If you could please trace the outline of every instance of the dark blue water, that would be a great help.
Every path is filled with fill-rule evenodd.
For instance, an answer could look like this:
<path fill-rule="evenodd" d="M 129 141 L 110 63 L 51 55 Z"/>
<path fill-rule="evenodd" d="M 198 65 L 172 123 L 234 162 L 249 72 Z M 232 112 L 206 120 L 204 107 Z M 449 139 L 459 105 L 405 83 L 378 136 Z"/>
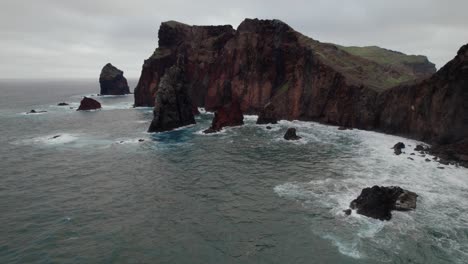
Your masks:
<path fill-rule="evenodd" d="M 271 130 L 255 125 L 255 116 L 246 116 L 246 126 L 226 130 L 216 135 L 203 135 L 200 131 L 209 126 L 213 114 L 205 113 L 197 118 L 197 125 L 166 133 L 146 134 L 152 115 L 151 108 L 132 108 L 133 96 L 94 97 L 104 105 L 102 110 L 90 112 L 75 112 L 82 95 L 96 94 L 99 89 L 97 80 L 26 81 L 0 80 L 0 263 L 466 263 L 468 256 L 468 170 L 449 166 L 440 171 L 436 162 L 426 163 L 421 156 L 410 162 L 405 155 L 395 157 L 389 149 L 397 140 L 412 145 L 415 141 L 364 131 L 339 131 L 334 127 L 311 123 L 282 121 Z M 392 222 L 382 222 L 355 215 L 346 218 L 342 212 L 361 189 L 374 184 L 399 185 L 420 194 L 417 211 L 406 213 L 395 213 Z M 281 140 L 285 130 L 291 126 L 297 127 L 302 140 L 294 143 Z M 32 109 L 48 111 L 44 114 L 28 115 L 24 113 Z M 71 106 L 61 107 L 55 105 L 63 100 Z"/>

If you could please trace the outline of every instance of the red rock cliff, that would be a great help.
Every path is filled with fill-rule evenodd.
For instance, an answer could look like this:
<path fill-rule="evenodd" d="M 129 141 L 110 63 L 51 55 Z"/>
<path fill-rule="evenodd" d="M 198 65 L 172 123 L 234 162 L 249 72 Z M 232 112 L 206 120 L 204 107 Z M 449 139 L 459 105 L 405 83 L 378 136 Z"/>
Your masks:
<path fill-rule="evenodd" d="M 227 95 L 239 101 L 243 113 L 259 113 L 267 103 L 273 104 L 279 119 L 313 120 L 341 126 L 380 130 L 431 141 L 435 140 L 450 141 L 466 137 L 466 91 L 465 53 L 461 51 L 455 60 L 447 65 L 431 78 L 417 84 L 400 86 L 389 89 L 402 80 L 415 80 L 430 76 L 435 69 L 430 62 L 421 66 L 418 71 L 403 72 L 410 67 L 396 67 L 350 53 L 334 44 L 322 43 L 306 37 L 279 20 L 245 19 L 235 31 L 231 26 L 190 26 L 173 21 L 162 23 L 159 32 L 159 47 L 151 57 L 145 61 L 139 83 L 135 90 L 135 106 L 153 106 L 160 79 L 168 67 L 176 64 L 185 69 L 189 86 L 189 93 L 195 105 L 214 110 L 225 104 Z"/>

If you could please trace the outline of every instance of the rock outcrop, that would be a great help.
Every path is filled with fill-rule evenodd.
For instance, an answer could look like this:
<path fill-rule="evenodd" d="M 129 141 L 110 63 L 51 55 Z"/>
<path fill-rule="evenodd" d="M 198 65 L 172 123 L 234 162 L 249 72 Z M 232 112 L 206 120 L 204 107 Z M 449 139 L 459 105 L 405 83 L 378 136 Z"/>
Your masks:
<path fill-rule="evenodd" d="M 155 106 L 153 112 L 154 116 L 148 132 L 160 132 L 172 130 L 179 127 L 195 124 L 195 122 L 191 100 L 188 94 L 188 85 L 186 81 L 184 71 L 177 66 L 170 67 L 162 78 L 156 96 Z"/>
<path fill-rule="evenodd" d="M 273 104 L 269 103 L 260 111 L 256 124 L 277 124 L 278 120 L 277 118 L 277 114 L 275 112 L 275 108 Z"/>
<path fill-rule="evenodd" d="M 240 104 L 237 100 L 233 100 L 233 101 L 224 105 L 218 109 L 216 111 L 213 119 L 212 124 L 208 129 L 203 132 L 206 133 L 214 133 L 220 131 L 224 127 L 240 126 L 244 124 L 243 119 L 243 114 L 240 108 Z"/>
<path fill-rule="evenodd" d="M 78 107 L 77 111 L 83 111 L 100 109 L 102 108 L 101 104 L 97 101 L 91 98 L 85 97 L 81 100 L 79 108 Z"/>
<path fill-rule="evenodd" d="M 394 151 L 395 155 L 399 155 L 402 154 L 402 149 L 405 148 L 405 144 L 401 142 L 397 142 L 399 143 L 396 143 L 392 149 L 394 149 Z"/>
<path fill-rule="evenodd" d="M 296 128 L 288 128 L 288 129 L 285 134 L 284 137 L 285 140 L 298 140 L 302 138 L 299 136 L 297 136 L 296 132 Z"/>
<path fill-rule="evenodd" d="M 455 58 L 436 73 L 433 65 L 423 56 L 411 56 L 378 48 L 376 53 L 383 54 L 385 58 L 372 56 L 372 49 L 353 51 L 334 44 L 323 43 L 304 36 L 279 20 L 245 19 L 235 31 L 231 26 L 191 26 L 173 21 L 162 23 L 159 32 L 159 46 L 151 57 L 144 63 L 141 76 L 135 91 L 135 106 L 154 106 L 155 97 L 165 70 L 176 64 L 185 70 L 189 94 L 195 106 L 202 106 L 211 112 L 225 105 L 224 99 L 227 93 L 238 99 L 242 113 L 260 114 L 268 102 L 274 106 L 277 119 L 316 121 L 344 127 L 374 130 L 405 136 L 438 144 L 452 144 L 468 138 L 468 110 L 465 103 L 468 99 L 467 46 L 462 47 Z"/>
<path fill-rule="evenodd" d="M 350 204 L 350 209 L 356 209 L 358 214 L 361 214 L 373 218 L 381 220 L 390 220 L 392 216 L 391 211 L 395 210 L 402 211 L 407 211 L 416 209 L 416 204 L 418 195 L 416 193 L 405 190 L 399 187 L 392 186 L 390 187 L 384 187 L 374 186 L 371 188 L 364 188 L 357 199 L 353 200 Z"/>
<path fill-rule="evenodd" d="M 126 79 L 123 75 L 123 71 L 120 70 L 108 62 L 103 68 L 101 72 L 99 80 L 101 89 L 100 92 L 101 95 L 122 95 L 130 93 L 129 87 Z"/>

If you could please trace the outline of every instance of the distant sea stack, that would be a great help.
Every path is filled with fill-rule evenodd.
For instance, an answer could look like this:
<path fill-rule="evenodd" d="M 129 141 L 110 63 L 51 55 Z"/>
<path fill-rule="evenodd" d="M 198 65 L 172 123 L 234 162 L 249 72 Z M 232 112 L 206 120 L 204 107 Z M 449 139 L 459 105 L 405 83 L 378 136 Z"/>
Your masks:
<path fill-rule="evenodd" d="M 151 57 L 144 63 L 141 76 L 135 91 L 135 106 L 153 106 L 162 77 L 168 68 L 176 64 L 184 70 L 189 94 L 194 106 L 203 107 L 209 111 L 217 110 L 224 105 L 227 93 L 238 99 L 241 111 L 247 114 L 260 114 L 267 104 L 271 104 L 276 119 L 316 121 L 348 128 L 375 130 L 405 136 L 439 144 L 453 144 L 468 137 L 467 121 L 468 111 L 465 103 L 467 99 L 466 46 L 462 48 L 455 59 L 435 73 L 435 66 L 424 56 L 408 55 L 374 46 L 358 48 L 320 42 L 305 36 L 278 20 L 245 19 L 236 30 L 229 26 L 191 26 L 173 21 L 161 23 L 159 34 L 159 46 Z M 268 115 L 264 111 L 262 118 Z"/>
<path fill-rule="evenodd" d="M 122 95 L 129 94 L 130 92 L 127 80 L 123 75 L 123 71 L 120 70 L 108 62 L 103 68 L 101 72 L 99 81 L 101 89 L 100 94 L 103 95 Z"/>
<path fill-rule="evenodd" d="M 160 132 L 172 130 L 179 127 L 195 124 L 193 108 L 188 92 L 188 87 L 183 70 L 177 66 L 173 66 L 167 70 L 161 81 L 156 97 L 153 120 L 148 131 L 151 132 Z"/>

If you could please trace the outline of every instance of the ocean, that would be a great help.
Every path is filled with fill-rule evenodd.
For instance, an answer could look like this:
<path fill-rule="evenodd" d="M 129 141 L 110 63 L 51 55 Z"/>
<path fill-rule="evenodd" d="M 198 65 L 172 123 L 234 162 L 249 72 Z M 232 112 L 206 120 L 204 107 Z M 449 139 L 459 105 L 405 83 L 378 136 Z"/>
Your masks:
<path fill-rule="evenodd" d="M 468 169 L 454 166 L 442 166 L 436 162 L 427 162 L 418 154 L 410 156 L 418 141 L 368 131 L 356 130 L 339 131 L 336 127 L 311 122 L 281 121 L 270 130 L 255 124 L 256 116 L 245 116 L 245 126 L 228 128 L 217 134 L 204 135 L 201 131 L 209 127 L 213 114 L 202 110 L 202 114 L 196 117 L 197 124 L 164 133 L 146 133 L 152 117 L 152 108 L 133 108 L 133 96 L 96 96 L 100 87 L 97 80 L 1 80 L 0 89 L 0 263 L 342 263 L 468 263 Z M 342 212 L 364 187 L 396 185 L 419 194 L 417 209 L 411 212 L 393 212 L 393 220 L 383 222 L 355 214 L 347 217 Z M 103 110 L 85 112 L 75 111 L 84 95 L 100 100 Z M 302 139 L 296 142 L 285 141 L 282 137 L 288 127 L 296 127 Z M 400 140 L 407 145 L 406 154 L 395 156 L 391 147 Z M 40 114 L 25 114 L 32 109 L 48 111 Z M 67 102 L 71 106 L 56 106 L 61 102 Z"/>

